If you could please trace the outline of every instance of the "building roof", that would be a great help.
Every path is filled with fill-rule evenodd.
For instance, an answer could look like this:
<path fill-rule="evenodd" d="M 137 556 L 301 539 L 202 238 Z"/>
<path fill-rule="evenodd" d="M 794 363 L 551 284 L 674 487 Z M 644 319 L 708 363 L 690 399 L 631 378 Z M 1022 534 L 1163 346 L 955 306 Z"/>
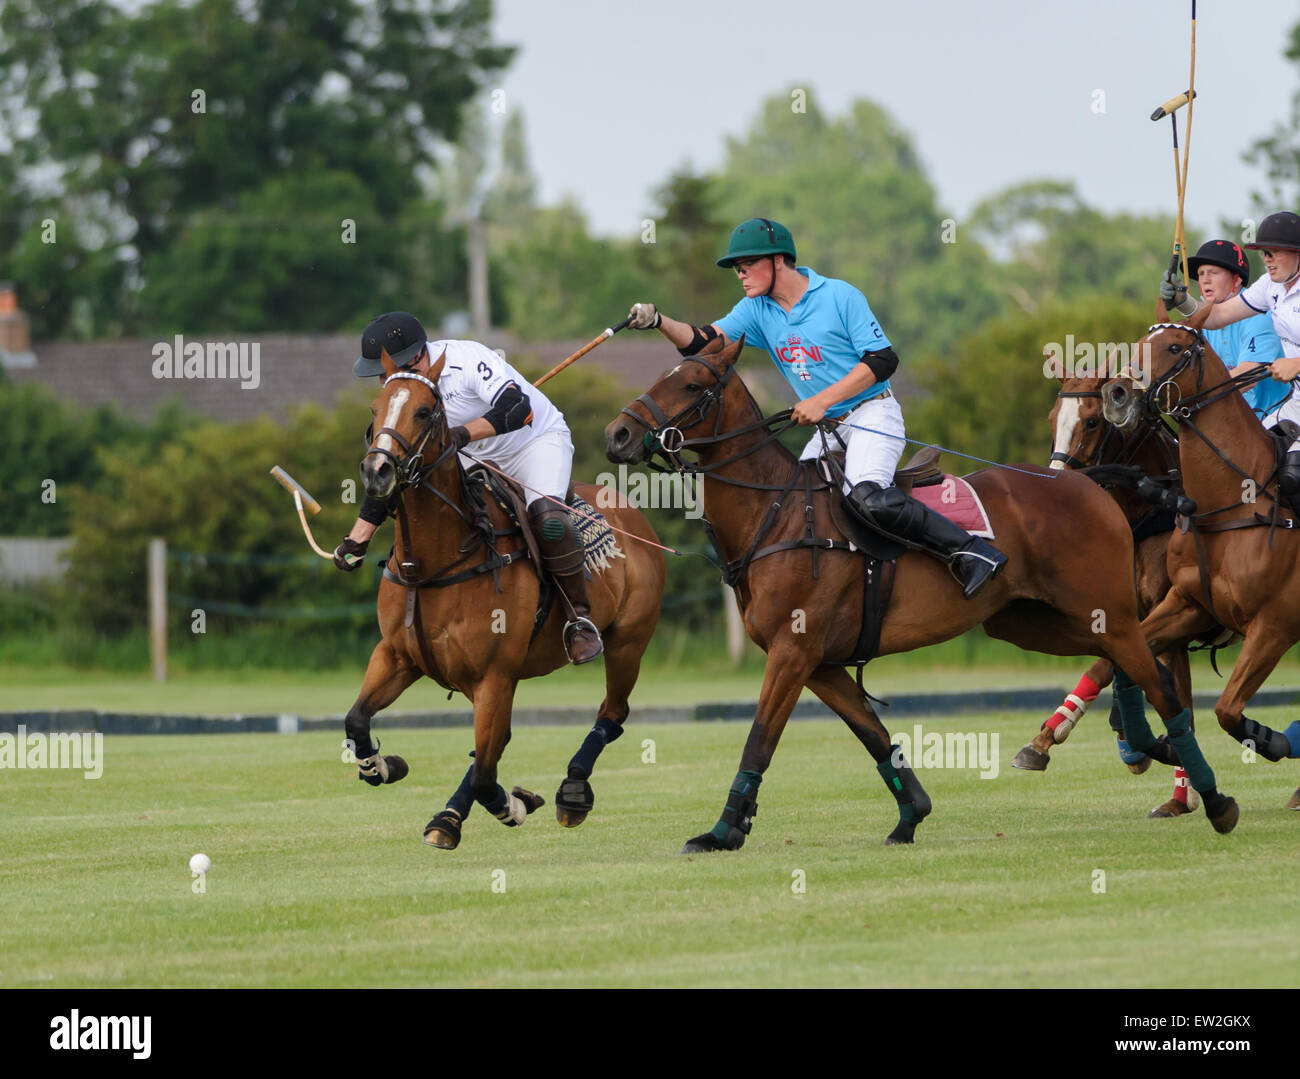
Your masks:
<path fill-rule="evenodd" d="M 5 365 L 5 377 L 16 382 L 42 382 L 67 403 L 88 407 L 110 404 L 138 420 L 147 420 L 160 407 L 174 399 L 203 416 L 229 422 L 245 421 L 263 413 L 282 419 L 292 407 L 308 401 L 334 408 L 340 397 L 350 394 L 367 401 L 374 384 L 354 377 L 350 369 L 357 355 L 358 335 L 243 335 L 245 372 L 251 371 L 255 354 L 257 378 L 225 377 L 156 377 L 159 356 L 178 351 L 172 339 L 36 343 L 34 365 Z M 679 358 L 658 333 L 622 332 L 576 363 L 597 368 L 624 383 L 634 394 L 644 391 Z M 582 340 L 522 343 L 501 332 L 485 335 L 484 344 L 504 350 L 508 360 L 525 371 L 545 372 L 588 343 Z M 744 373 L 761 404 L 772 411 L 789 406 L 794 396 L 774 367 L 750 351 Z M 206 347 L 214 343 L 206 338 L 183 339 L 181 353 L 196 340 Z M 892 383 L 906 394 L 910 384 L 896 375 Z"/>

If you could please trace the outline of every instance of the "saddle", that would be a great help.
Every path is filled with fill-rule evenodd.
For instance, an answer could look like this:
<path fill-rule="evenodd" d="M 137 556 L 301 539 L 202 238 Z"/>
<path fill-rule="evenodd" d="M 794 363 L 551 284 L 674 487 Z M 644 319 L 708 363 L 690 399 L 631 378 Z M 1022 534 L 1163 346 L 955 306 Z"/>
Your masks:
<path fill-rule="evenodd" d="M 893 561 L 906 549 L 903 545 L 868 528 L 845 505 L 844 496 L 832 500 L 832 521 L 836 528 L 858 548 L 871 558 L 884 562 Z M 915 453 L 904 467 L 896 469 L 894 477 L 895 485 L 908 495 L 914 489 L 942 483 L 943 473 L 938 464 L 942 452 L 934 447 L 923 447 Z M 844 453 L 837 451 L 829 456 L 834 457 L 842 474 Z"/>

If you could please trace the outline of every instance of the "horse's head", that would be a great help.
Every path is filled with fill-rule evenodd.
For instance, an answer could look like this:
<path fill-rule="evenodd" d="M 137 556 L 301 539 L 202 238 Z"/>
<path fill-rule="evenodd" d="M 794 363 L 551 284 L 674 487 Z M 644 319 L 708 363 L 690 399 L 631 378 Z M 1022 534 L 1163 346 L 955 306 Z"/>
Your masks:
<path fill-rule="evenodd" d="M 1104 379 L 1096 376 L 1079 377 L 1069 376 L 1061 379 L 1062 385 L 1049 417 L 1053 432 L 1053 449 L 1050 459 L 1050 469 L 1083 468 L 1099 463 L 1107 433 L 1111 429 L 1104 423 L 1101 389 Z"/>
<path fill-rule="evenodd" d="M 1140 373 L 1128 372 L 1110 380 L 1102 388 L 1103 414 L 1108 421 L 1123 430 L 1130 431 L 1144 414 L 1172 413 L 1184 398 L 1192 398 L 1204 389 L 1206 352 L 1212 353 L 1200 330 L 1212 309 L 1212 304 L 1205 304 L 1197 314 L 1184 323 L 1163 323 L 1152 326 L 1141 344 Z"/>
<path fill-rule="evenodd" d="M 744 345 L 744 337 L 723 347 L 717 339 L 695 356 L 684 359 L 626 408 L 606 427 L 606 455 L 613 463 L 633 463 L 645 461 L 655 452 L 663 451 L 671 460 L 689 438 L 719 433 L 725 389 L 733 374 L 733 366 Z"/>
<path fill-rule="evenodd" d="M 380 393 L 372 405 L 372 429 L 379 424 L 360 468 L 366 495 L 381 499 L 387 499 L 397 486 L 420 482 L 441 458 L 448 437 L 445 412 L 437 383 L 446 359 L 445 350 L 426 376 L 398 369 L 385 349 L 381 357 L 384 369 L 384 379 Z"/>

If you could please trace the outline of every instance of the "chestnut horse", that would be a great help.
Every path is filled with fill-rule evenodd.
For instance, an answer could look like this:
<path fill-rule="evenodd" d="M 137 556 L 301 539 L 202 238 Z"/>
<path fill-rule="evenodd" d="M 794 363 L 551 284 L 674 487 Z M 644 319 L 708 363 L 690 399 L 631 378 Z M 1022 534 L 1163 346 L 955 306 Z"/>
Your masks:
<path fill-rule="evenodd" d="M 378 592 L 378 615 L 382 638 L 371 655 L 359 696 L 346 717 L 346 733 L 355 745 L 361 777 L 375 787 L 402 779 L 408 768 L 399 756 L 381 756 L 371 739 L 370 720 L 423 675 L 464 694 L 474 706 L 474 760 L 452 800 L 425 826 L 425 843 L 448 850 L 459 845 L 462 821 L 476 800 L 509 826 L 520 825 L 544 800 L 518 787 L 508 796 L 497 780 L 497 766 L 510 736 L 513 699 L 518 681 L 552 672 L 568 662 L 562 639 L 562 604 L 555 602 L 543 624 L 534 628 L 542 588 L 537 568 L 529 563 L 521 534 L 492 497 L 475 499 L 449 434 L 438 384 L 446 353 L 434 365 L 428 377 L 398 370 L 384 351 L 385 382 L 371 410 L 383 423 L 361 467 L 367 493 L 377 498 L 400 497 L 395 550 Z M 557 795 L 557 816 L 566 827 L 580 824 L 594 804 L 588 779 L 601 748 L 620 735 L 643 655 L 659 617 L 666 568 L 653 529 L 638 510 L 619 505 L 602 512 L 611 525 L 649 543 L 622 541 L 623 557 L 611 557 L 588 584 L 592 618 L 603 634 L 606 694 L 593 729 L 572 762 Z M 594 503 L 600 487 L 577 485 L 576 492 Z"/>
<path fill-rule="evenodd" d="M 870 753 L 899 808 L 900 820 L 886 843 L 911 843 L 916 826 L 931 810 L 930 800 L 853 678 L 842 667 L 855 652 L 863 615 L 865 560 L 856 552 L 828 548 L 812 551 L 796 546 L 810 524 L 820 537 L 837 537 L 831 518 L 833 490 L 816 493 L 813 513 L 772 493 L 790 489 L 800 464 L 778 443 L 734 368 L 744 339 L 719 348 L 716 341 L 666 374 L 606 427 L 606 453 L 614 463 L 641 461 L 659 451 L 678 469 L 684 449 L 697 453 L 711 529 L 724 560 L 737 567 L 739 600 L 748 634 L 768 654 L 757 712 L 722 817 L 712 830 L 688 841 L 683 853 L 739 849 L 750 830 L 758 788 L 801 690 L 806 685 L 843 720 Z M 997 544 L 1009 561 L 999 576 L 968 601 L 942 563 L 926 554 L 907 551 L 897 559 L 892 603 L 884 613 L 876 654 L 900 653 L 952 638 L 982 623 L 989 635 L 1049 654 L 1103 656 L 1121 665 L 1128 678 L 1126 720 L 1141 748 L 1169 764 L 1177 754 L 1204 763 L 1169 680 L 1141 637 L 1132 572 L 1132 534 L 1115 501 L 1083 475 L 997 468 L 967 476 L 993 522 Z M 1201 790 L 1215 829 L 1228 832 L 1236 822 L 1236 802 L 1214 790 L 1212 778 Z M 1156 740 L 1141 713 L 1140 694 L 1145 693 L 1170 729 L 1170 740 Z M 759 542 L 776 550 L 765 557 L 745 558 Z"/>
<path fill-rule="evenodd" d="M 1096 466 L 1114 466 L 1110 476 L 1103 472 L 1098 476 L 1124 512 L 1134 535 L 1136 581 L 1140 615 L 1145 616 L 1168 592 L 1170 583 L 1165 561 L 1174 512 L 1135 491 L 1133 475 L 1142 476 L 1142 483 L 1151 484 L 1147 477 L 1176 477 L 1178 443 L 1163 425 L 1146 426 L 1124 433 L 1103 418 L 1101 388 L 1108 376 L 1065 376 L 1049 419 L 1053 433 L 1052 469 L 1087 469 Z M 1011 762 L 1016 768 L 1034 771 L 1046 770 L 1052 747 L 1065 741 L 1094 698 L 1113 681 L 1113 666 L 1108 660 L 1100 659 L 1084 674 L 1074 691 Z M 1197 794 L 1187 786 L 1185 770 L 1178 768 L 1175 779 L 1175 796 L 1150 812 L 1152 819 L 1184 815 L 1198 807 Z M 1191 707 L 1190 666 L 1186 647 L 1175 647 L 1158 657 L 1172 672 L 1181 704 Z M 1116 704 L 1112 709 L 1111 726 L 1116 730 L 1121 759 L 1135 775 L 1147 771 L 1152 758 L 1130 749 L 1124 741 Z M 1184 788 L 1186 801 L 1178 797 L 1179 787 Z"/>
<path fill-rule="evenodd" d="M 1163 323 L 1152 327 L 1146 339 L 1151 350 L 1148 389 L 1128 378 L 1112 379 L 1102 390 L 1107 419 L 1121 427 L 1158 422 L 1161 412 L 1180 426 L 1179 455 L 1184 487 L 1200 510 L 1170 537 L 1168 559 L 1172 590 L 1143 622 L 1143 633 L 1154 648 L 1163 649 L 1221 625 L 1244 636 L 1243 646 L 1215 708 L 1220 727 L 1254 753 L 1273 761 L 1300 756 L 1300 720 L 1279 733 L 1246 717 L 1242 711 L 1288 649 L 1300 639 L 1300 535 L 1296 535 L 1296 516 L 1277 493 L 1275 444 L 1239 391 L 1242 379 L 1233 379 L 1200 330 L 1213 305 L 1205 304 L 1199 314 L 1183 324 Z M 1300 790 L 1296 790 L 1286 808 L 1300 810 Z"/>

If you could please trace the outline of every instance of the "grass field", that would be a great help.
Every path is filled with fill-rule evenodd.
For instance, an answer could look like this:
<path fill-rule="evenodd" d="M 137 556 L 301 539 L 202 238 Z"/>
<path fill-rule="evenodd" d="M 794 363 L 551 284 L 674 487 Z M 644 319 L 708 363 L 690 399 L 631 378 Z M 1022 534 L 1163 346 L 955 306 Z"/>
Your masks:
<path fill-rule="evenodd" d="M 59 770 L 0 771 L 0 885 L 8 916 L 0 922 L 0 986 L 1296 986 L 1300 950 L 1294 855 L 1300 815 L 1281 809 L 1300 777 L 1293 764 L 1242 764 L 1236 745 L 1211 727 L 1202 739 L 1224 789 L 1242 803 L 1242 822 L 1230 837 L 1214 835 L 1202 813 L 1169 822 L 1143 818 L 1171 789 L 1167 769 L 1134 778 L 1119 765 L 1103 716 L 1089 716 L 1044 775 L 1015 772 L 1006 763 L 1036 725 L 1034 717 L 998 715 L 927 727 L 998 733 L 1000 775 L 983 781 L 972 771 L 919 771 L 936 807 L 910 849 L 881 846 L 897 812 L 867 756 L 838 723 L 792 722 L 760 793 L 754 832 L 742 852 L 682 858 L 680 844 L 717 819 L 748 728 L 736 723 L 639 725 L 607 750 L 594 777 L 597 811 L 578 831 L 559 828 L 550 803 L 564 764 L 582 736 L 575 728 L 521 728 L 508 751 L 501 779 L 542 791 L 549 803 L 521 829 L 507 829 L 476 808 L 457 852 L 436 851 L 420 843 L 423 824 L 445 801 L 467 762 L 468 731 L 393 731 L 384 746 L 412 763 L 406 781 L 377 791 L 357 782 L 333 735 L 109 736 L 101 780 Z M 214 859 L 204 894 L 193 894 L 187 858 L 201 849 Z M 642 740 L 654 739 L 655 763 L 642 763 Z M 799 869 L 807 891 L 794 893 Z"/>

